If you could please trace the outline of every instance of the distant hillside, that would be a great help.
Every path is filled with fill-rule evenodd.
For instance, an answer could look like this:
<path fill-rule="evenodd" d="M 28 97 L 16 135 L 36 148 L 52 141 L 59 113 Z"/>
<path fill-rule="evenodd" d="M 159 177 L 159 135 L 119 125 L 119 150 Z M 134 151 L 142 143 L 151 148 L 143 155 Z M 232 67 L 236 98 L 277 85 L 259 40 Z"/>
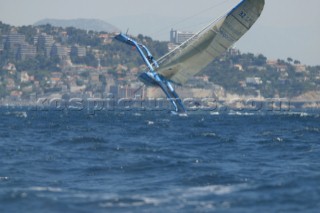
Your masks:
<path fill-rule="evenodd" d="M 53 26 L 60 27 L 74 27 L 79 29 L 96 31 L 98 32 L 103 31 L 111 33 L 120 31 L 118 28 L 104 21 L 96 19 L 72 19 L 68 20 L 58 19 L 44 19 L 35 23 L 36 26 L 49 24 Z"/>

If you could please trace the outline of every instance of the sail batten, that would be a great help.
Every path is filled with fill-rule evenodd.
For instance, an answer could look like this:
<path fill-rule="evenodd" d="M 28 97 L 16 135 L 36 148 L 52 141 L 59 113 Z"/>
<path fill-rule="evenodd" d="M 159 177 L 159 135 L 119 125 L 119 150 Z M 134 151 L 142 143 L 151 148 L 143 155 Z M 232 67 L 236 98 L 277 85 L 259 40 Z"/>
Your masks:
<path fill-rule="evenodd" d="M 157 71 L 159 74 L 168 79 L 179 84 L 183 84 L 191 77 L 198 73 L 217 57 L 227 50 L 229 48 L 237 41 L 249 30 L 259 17 L 264 7 L 265 0 L 244 0 L 229 12 L 216 21 L 212 23 L 189 40 L 163 57 L 159 59 L 160 68 Z"/>

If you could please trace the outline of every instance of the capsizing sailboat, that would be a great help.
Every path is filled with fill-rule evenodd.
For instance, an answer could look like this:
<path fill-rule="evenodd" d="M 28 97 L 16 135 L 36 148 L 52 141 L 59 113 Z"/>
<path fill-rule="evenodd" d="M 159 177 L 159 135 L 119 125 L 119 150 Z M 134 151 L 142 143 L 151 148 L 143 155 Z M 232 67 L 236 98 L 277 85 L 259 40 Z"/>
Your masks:
<path fill-rule="evenodd" d="M 238 5 L 217 20 L 211 23 L 202 30 L 173 50 L 156 61 L 153 56 L 146 46 L 136 41 L 130 37 L 121 33 L 115 36 L 115 39 L 128 45 L 135 46 L 148 68 L 148 70 L 143 72 L 139 75 L 139 79 L 148 86 L 160 87 L 171 103 L 174 109 L 172 112 L 176 114 L 186 114 L 187 112 L 183 103 L 174 89 L 172 83 L 182 85 L 190 78 L 198 73 L 216 58 L 226 51 L 249 30 L 260 16 L 264 7 L 265 0 L 242 0 Z"/>

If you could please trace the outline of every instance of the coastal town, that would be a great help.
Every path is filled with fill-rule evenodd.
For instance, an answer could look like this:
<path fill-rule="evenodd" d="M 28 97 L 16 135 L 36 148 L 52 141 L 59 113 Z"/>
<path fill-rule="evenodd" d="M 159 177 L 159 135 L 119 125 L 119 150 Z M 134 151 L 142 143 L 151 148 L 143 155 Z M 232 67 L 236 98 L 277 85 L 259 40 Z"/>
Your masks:
<path fill-rule="evenodd" d="M 19 28 L 6 25 L 1 23 L 0 40 L 0 100 L 1 104 L 20 103 L 28 104 L 33 103 L 36 99 L 45 97 L 50 99 L 57 98 L 63 99 L 78 98 L 105 98 L 111 95 L 117 98 L 148 99 L 164 97 L 160 90 L 150 87 L 145 87 L 137 78 L 140 72 L 146 69 L 134 50 L 127 50 L 114 40 L 115 33 L 85 31 L 72 28 L 61 28 L 48 25 L 44 26 Z M 269 99 L 289 99 L 295 102 L 309 102 L 304 106 L 320 100 L 320 66 L 307 66 L 296 60 L 289 57 L 285 60 L 275 59 L 268 59 L 261 54 L 242 53 L 236 49 L 230 49 L 228 52 L 208 66 L 202 73 L 191 80 L 184 86 L 175 86 L 182 98 L 213 98 L 220 101 L 229 102 L 241 99 L 251 99 L 262 101 Z M 138 38 L 141 42 L 149 44 L 157 57 L 166 53 L 192 36 L 191 32 L 180 32 L 176 30 L 170 30 L 170 42 L 155 42 L 150 38 L 139 35 Z"/>

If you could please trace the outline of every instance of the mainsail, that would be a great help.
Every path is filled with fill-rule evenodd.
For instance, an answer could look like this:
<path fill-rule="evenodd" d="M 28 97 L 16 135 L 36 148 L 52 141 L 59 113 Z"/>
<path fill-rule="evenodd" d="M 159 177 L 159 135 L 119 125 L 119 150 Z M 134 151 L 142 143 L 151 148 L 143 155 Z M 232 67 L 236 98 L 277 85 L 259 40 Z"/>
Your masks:
<path fill-rule="evenodd" d="M 228 13 L 198 33 L 190 39 L 163 57 L 158 60 L 160 67 L 157 71 L 160 75 L 176 83 L 181 84 L 185 83 L 190 78 L 198 73 L 217 57 L 221 55 L 245 34 L 252 26 L 260 16 L 266 0 L 242 0 L 237 6 Z"/>

